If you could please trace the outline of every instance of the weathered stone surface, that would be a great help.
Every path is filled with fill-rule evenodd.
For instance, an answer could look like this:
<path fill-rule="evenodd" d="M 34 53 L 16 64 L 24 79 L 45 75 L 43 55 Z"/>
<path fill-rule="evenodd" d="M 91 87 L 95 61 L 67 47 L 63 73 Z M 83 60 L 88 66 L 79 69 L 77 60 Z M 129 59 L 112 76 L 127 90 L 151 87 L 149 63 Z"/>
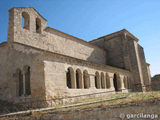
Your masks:
<path fill-rule="evenodd" d="M 156 76 L 152 77 L 151 82 L 152 90 L 155 91 L 159 91 L 160 89 L 160 75 L 154 75 Z"/>
<path fill-rule="evenodd" d="M 150 72 L 148 64 L 146 62 L 144 53 L 143 49 L 138 43 L 138 39 L 132 35 L 127 31 L 124 28 L 123 30 L 110 34 L 100 38 L 96 39 L 90 42 L 103 48 L 106 50 L 107 58 L 107 64 L 112 66 L 124 69 L 126 69 L 132 72 L 133 76 L 133 81 L 131 82 L 135 85 L 133 86 L 132 86 L 135 91 L 145 91 L 148 89 L 146 88 L 150 86 L 150 79 L 151 77 L 149 72 Z"/>

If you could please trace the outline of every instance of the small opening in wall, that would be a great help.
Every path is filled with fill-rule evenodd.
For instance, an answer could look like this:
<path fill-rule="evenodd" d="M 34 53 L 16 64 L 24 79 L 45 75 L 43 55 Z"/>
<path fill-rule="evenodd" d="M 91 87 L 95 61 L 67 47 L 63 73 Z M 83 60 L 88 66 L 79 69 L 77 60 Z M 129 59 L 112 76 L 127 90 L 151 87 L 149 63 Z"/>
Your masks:
<path fill-rule="evenodd" d="M 30 81 L 30 67 L 29 66 L 25 66 L 25 95 L 31 95 Z"/>
<path fill-rule="evenodd" d="M 121 91 L 121 81 L 120 76 L 117 72 L 116 74 L 115 72 L 113 80 L 115 89 L 115 91 Z"/>
<path fill-rule="evenodd" d="M 24 29 L 25 24 L 24 26 L 24 18 L 22 16 L 21 24 L 22 23 L 21 25 Z"/>
<path fill-rule="evenodd" d="M 117 76 L 118 75 L 114 74 L 114 78 L 113 79 L 115 91 L 118 91 L 118 85 Z"/>
<path fill-rule="evenodd" d="M 22 27 L 29 30 L 29 25 L 30 23 L 29 18 L 29 14 L 25 12 L 22 13 L 21 25 Z"/>
<path fill-rule="evenodd" d="M 18 78 L 19 88 L 18 93 L 19 91 L 19 96 L 22 96 L 23 94 L 23 88 L 24 90 L 23 81 L 23 76 L 22 71 L 18 69 Z"/>
<path fill-rule="evenodd" d="M 37 33 L 41 33 L 41 20 L 38 18 L 36 18 L 36 31 Z"/>

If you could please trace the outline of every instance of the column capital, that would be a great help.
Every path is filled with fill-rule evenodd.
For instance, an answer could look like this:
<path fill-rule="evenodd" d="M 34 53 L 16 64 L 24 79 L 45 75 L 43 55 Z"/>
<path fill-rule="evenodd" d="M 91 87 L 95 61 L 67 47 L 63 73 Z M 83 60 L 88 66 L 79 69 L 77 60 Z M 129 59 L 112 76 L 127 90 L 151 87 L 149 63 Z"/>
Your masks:
<path fill-rule="evenodd" d="M 111 78 L 115 77 L 114 76 L 114 73 L 112 73 L 108 72 L 108 76 Z"/>
<path fill-rule="evenodd" d="M 125 76 L 123 75 L 119 75 L 122 80 Z"/>

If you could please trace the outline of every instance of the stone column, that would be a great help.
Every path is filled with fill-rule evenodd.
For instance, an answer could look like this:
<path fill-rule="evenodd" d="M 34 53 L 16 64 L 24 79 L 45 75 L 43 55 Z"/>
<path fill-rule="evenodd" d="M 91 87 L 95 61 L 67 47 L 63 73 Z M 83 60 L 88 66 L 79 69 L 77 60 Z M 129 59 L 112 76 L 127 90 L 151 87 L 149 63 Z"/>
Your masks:
<path fill-rule="evenodd" d="M 127 90 L 124 86 L 124 76 L 122 75 L 120 75 L 121 84 L 121 88 L 122 92 L 128 92 L 128 88 Z"/>
<path fill-rule="evenodd" d="M 91 74 L 89 74 L 90 80 L 90 88 L 93 89 L 95 88 L 95 75 Z"/>
<path fill-rule="evenodd" d="M 123 75 L 120 75 L 121 87 L 122 90 L 125 89 L 124 86 L 124 79 L 123 81 L 124 77 Z"/>
<path fill-rule="evenodd" d="M 108 73 L 110 80 L 110 89 L 111 91 L 115 91 L 113 79 L 113 75 L 115 74 L 112 73 Z"/>

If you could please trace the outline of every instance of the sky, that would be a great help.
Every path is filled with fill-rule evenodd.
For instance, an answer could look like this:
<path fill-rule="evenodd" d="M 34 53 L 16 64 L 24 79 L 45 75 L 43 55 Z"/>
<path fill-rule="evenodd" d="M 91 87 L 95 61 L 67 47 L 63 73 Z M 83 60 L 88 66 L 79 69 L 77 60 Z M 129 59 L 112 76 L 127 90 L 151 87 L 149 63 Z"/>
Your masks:
<path fill-rule="evenodd" d="M 6 41 L 7 41 L 8 23 L 8 10 L 14 7 L 34 7 L 43 17 L 47 19 L 47 26 L 49 26 L 56 29 L 74 36 L 84 40 L 89 41 L 108 34 L 118 31 L 122 29 L 126 29 L 139 39 L 139 45 L 143 46 L 147 63 L 150 63 L 151 73 L 152 77 L 156 74 L 160 74 L 160 15 L 160 0 L 0 0 L 0 43 Z"/>

